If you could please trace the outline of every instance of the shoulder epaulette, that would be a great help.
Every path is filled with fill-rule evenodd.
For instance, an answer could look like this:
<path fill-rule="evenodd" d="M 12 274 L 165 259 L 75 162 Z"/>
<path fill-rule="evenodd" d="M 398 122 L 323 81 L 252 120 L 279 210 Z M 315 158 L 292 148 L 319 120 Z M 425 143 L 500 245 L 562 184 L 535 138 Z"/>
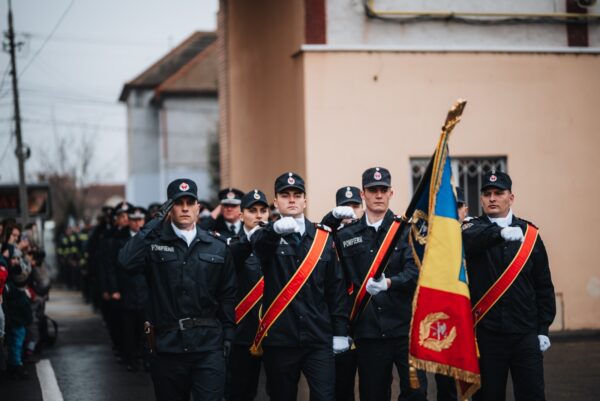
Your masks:
<path fill-rule="evenodd" d="M 316 227 L 324 230 L 330 233 L 332 232 L 332 229 L 328 226 L 324 224 L 319 223 L 315 223 L 315 225 Z"/>
<path fill-rule="evenodd" d="M 539 229 L 539 227 L 533 223 L 520 217 L 516 217 L 520 220 L 532 226 L 537 229 Z"/>
<path fill-rule="evenodd" d="M 393 220 L 394 218 L 394 222 L 395 221 L 401 222 L 406 219 L 401 215 L 394 215 Z"/>
<path fill-rule="evenodd" d="M 224 237 L 219 233 L 215 231 L 208 231 L 208 234 L 212 237 L 226 244 L 227 244 L 227 238 Z"/>

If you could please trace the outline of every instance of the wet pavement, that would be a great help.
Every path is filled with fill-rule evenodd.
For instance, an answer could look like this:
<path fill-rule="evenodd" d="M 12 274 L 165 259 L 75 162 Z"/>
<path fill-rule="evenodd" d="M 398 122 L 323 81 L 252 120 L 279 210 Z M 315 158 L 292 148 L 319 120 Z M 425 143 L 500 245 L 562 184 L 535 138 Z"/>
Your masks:
<path fill-rule="evenodd" d="M 46 313 L 59 322 L 59 336 L 56 346 L 44 351 L 38 359 L 50 361 L 63 401 L 109 401 L 154 400 L 152 383 L 146 372 L 127 372 L 124 365 L 119 364 L 112 353 L 108 336 L 99 315 L 94 314 L 90 306 L 84 304 L 78 293 L 53 289 Z M 550 335 L 553 345 L 545 355 L 546 392 L 548 401 L 595 400 L 600 399 L 600 336 L 598 332 L 580 333 Z M 43 396 L 40 382 L 48 383 L 43 377 L 38 377 L 41 364 L 29 363 L 27 367 L 30 375 L 26 380 L 14 381 L 3 378 L 0 382 L 0 401 L 61 401 L 46 388 Z M 307 387 L 304 380 L 300 387 L 298 400 L 309 400 Z M 264 390 L 264 377 L 261 377 L 261 384 L 257 401 L 268 400 Z M 429 380 L 429 400 L 435 400 L 435 385 L 433 380 Z M 397 377 L 393 379 L 392 399 L 397 399 L 398 391 Z M 512 394 L 506 400 L 512 400 Z"/>

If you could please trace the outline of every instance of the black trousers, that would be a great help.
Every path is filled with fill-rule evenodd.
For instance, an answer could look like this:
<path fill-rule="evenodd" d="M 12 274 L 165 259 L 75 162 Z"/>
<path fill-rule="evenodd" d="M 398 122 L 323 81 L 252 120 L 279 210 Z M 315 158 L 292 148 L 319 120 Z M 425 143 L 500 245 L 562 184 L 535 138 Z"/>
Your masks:
<path fill-rule="evenodd" d="M 354 401 L 355 399 L 354 391 L 357 366 L 357 354 L 355 349 L 354 349 L 335 355 L 335 401 Z"/>
<path fill-rule="evenodd" d="M 477 330 L 477 338 L 480 354 L 480 367 L 482 383 L 482 387 L 473 397 L 473 401 L 504 401 L 506 397 L 506 390 L 509 371 L 512 379 L 515 401 L 521 401 L 525 400 L 532 401 L 545 400 L 543 368 L 543 355 L 539 348 L 539 341 L 536 333 L 520 334 L 509 334 L 492 332 L 479 326 Z"/>
<path fill-rule="evenodd" d="M 377 340 L 364 339 L 356 341 L 358 362 L 359 385 L 360 401 L 385 401 L 391 399 L 392 368 L 395 364 L 400 380 L 400 394 L 398 400 L 426 400 L 427 387 L 426 374 L 422 371 L 418 371 L 418 376 L 421 388 L 414 390 L 410 387 L 408 356 L 408 337 L 401 337 L 393 339 Z"/>
<path fill-rule="evenodd" d="M 437 401 L 457 401 L 457 395 L 456 382 L 454 378 L 447 376 L 439 374 L 435 374 L 435 378 L 437 390 Z"/>
<path fill-rule="evenodd" d="M 228 399 L 231 401 L 252 401 L 256 397 L 259 380 L 262 358 L 253 356 L 249 352 L 250 345 L 233 344 L 230 353 L 228 363 Z"/>
<path fill-rule="evenodd" d="M 143 326 L 145 319 L 145 314 L 143 310 L 127 309 L 124 308 L 121 313 L 123 334 L 123 344 L 124 356 L 126 363 L 131 365 L 135 364 L 136 360 L 142 356 L 143 332 Z"/>
<path fill-rule="evenodd" d="M 122 313 L 123 311 L 122 306 L 122 302 L 119 300 L 108 300 L 110 301 L 105 301 L 107 306 L 106 313 L 107 311 L 106 322 L 107 326 L 111 340 L 114 346 L 121 356 L 123 356 L 125 352 L 124 348 L 123 339 L 122 320 L 123 322 Z"/>
<path fill-rule="evenodd" d="M 271 401 L 295 401 L 297 397 L 298 383 L 301 373 L 303 373 L 309 385 L 311 401 L 334 401 L 335 376 L 334 355 L 331 347 L 312 348 L 306 347 L 279 347 L 263 346 L 264 350 L 263 358 L 269 389 Z"/>
<path fill-rule="evenodd" d="M 222 401 L 225 379 L 225 359 L 222 350 L 204 352 L 185 354 L 158 354 L 152 358 L 150 365 L 152 378 L 157 401 L 190 401 L 190 393 L 195 401 Z"/>

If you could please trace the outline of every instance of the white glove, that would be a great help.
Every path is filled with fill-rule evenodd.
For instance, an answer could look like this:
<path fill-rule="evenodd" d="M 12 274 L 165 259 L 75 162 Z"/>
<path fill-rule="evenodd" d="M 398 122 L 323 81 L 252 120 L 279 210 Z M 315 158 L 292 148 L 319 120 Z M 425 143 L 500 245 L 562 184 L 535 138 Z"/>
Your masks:
<path fill-rule="evenodd" d="M 356 219 L 356 216 L 353 209 L 351 207 L 347 206 L 336 206 L 332 211 L 333 216 L 337 219 Z"/>
<path fill-rule="evenodd" d="M 524 237 L 522 231 L 520 227 L 506 227 L 501 230 L 501 234 L 502 238 L 506 241 L 520 241 L 522 242 Z"/>
<path fill-rule="evenodd" d="M 538 335 L 539 344 L 540 348 L 541 351 L 544 352 L 549 349 L 551 345 L 549 337 L 544 335 Z"/>
<path fill-rule="evenodd" d="M 274 230 L 277 234 L 284 235 L 300 231 L 299 227 L 297 223 L 293 217 L 283 217 L 276 221 L 273 226 Z"/>
<path fill-rule="evenodd" d="M 383 275 L 383 272 L 379 280 L 374 280 L 373 278 L 369 278 L 369 279 L 366 285 L 366 291 L 370 294 L 374 296 L 383 291 L 387 291 L 388 287 L 387 281 L 384 273 Z"/>
<path fill-rule="evenodd" d="M 336 354 L 341 353 L 347 351 L 350 347 L 350 342 L 348 337 L 344 336 L 334 336 L 333 339 L 333 352 Z"/>

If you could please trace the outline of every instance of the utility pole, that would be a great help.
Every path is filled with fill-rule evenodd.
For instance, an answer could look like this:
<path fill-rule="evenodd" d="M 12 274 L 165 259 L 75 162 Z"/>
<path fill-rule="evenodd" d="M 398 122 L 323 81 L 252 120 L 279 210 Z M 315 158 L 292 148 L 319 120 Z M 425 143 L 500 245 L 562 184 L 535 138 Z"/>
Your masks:
<path fill-rule="evenodd" d="M 10 0 L 8 0 L 8 36 L 11 60 L 11 68 L 13 95 L 14 110 L 15 130 L 17 146 L 15 152 L 18 160 L 19 174 L 19 194 L 21 217 L 21 223 L 24 225 L 28 223 L 29 219 L 27 191 L 25 176 L 25 160 L 28 156 L 28 152 L 24 149 L 22 141 L 21 122 L 20 109 L 19 102 L 18 81 L 16 62 L 15 36 L 13 26 L 12 5 Z"/>

